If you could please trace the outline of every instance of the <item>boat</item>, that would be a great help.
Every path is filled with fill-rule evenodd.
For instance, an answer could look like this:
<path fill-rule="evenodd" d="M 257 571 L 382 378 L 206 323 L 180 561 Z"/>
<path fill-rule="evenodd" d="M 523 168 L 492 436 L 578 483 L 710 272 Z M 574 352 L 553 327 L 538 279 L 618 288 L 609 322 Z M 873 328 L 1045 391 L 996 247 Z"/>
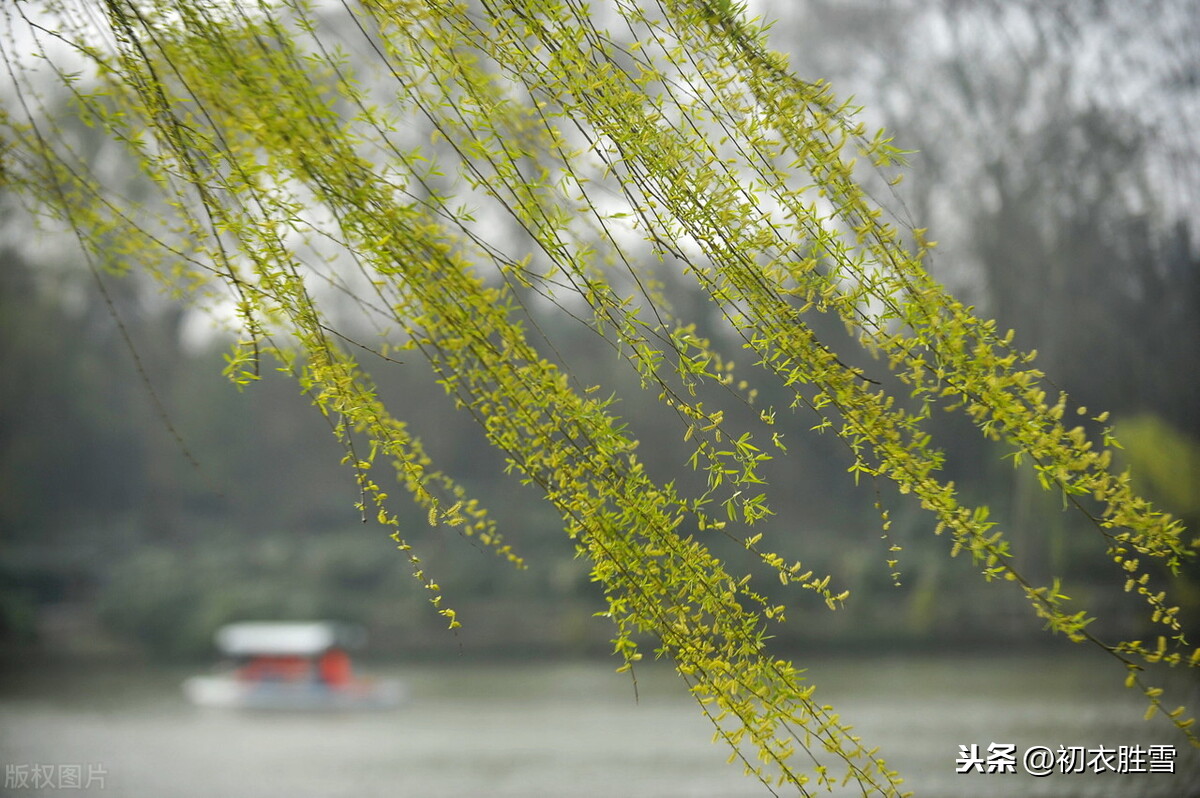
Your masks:
<path fill-rule="evenodd" d="M 353 673 L 348 650 L 362 646 L 365 636 L 360 628 L 331 622 L 241 622 L 220 627 L 215 636 L 217 648 L 233 664 L 222 672 L 188 678 L 182 686 L 186 697 L 197 706 L 253 710 L 311 711 L 347 711 L 392 709 L 403 700 L 403 686 L 395 680 L 364 678 Z"/>

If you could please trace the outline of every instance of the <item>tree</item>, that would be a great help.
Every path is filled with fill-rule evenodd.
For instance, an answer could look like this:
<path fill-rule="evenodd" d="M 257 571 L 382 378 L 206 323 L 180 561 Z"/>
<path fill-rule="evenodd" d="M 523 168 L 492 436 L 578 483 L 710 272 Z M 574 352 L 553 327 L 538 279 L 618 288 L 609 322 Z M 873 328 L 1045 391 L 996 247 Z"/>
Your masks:
<path fill-rule="evenodd" d="M 1038 346 L 1040 366 L 1077 398 L 1120 414 L 1153 411 L 1194 434 L 1198 420 L 1189 399 L 1198 356 L 1194 203 L 1199 164 L 1189 123 L 1200 107 L 1194 73 L 1200 20 L 1184 2 L 1158 2 L 1151 4 L 1021 2 L 931 3 L 903 11 L 888 3 L 842 4 L 813 0 L 808 25 L 843 27 L 854 32 L 827 37 L 805 54 L 807 69 L 818 63 L 920 154 L 920 168 L 908 176 L 906 199 L 916 216 L 939 231 L 941 246 L 935 272 L 971 293 L 985 312 L 1019 331 L 1019 342 Z M 1099 358 L 1132 374 L 1133 379 L 1113 380 L 1106 369 L 1092 368 Z M 888 74 L 906 76 L 902 83 L 881 78 Z"/>
<path fill-rule="evenodd" d="M 1187 3 L 1157 2 L 1151 4 L 1027 2 L 933 2 L 905 9 L 888 2 L 838 3 L 809 0 L 773 29 L 779 40 L 806 41 L 797 51 L 796 70 L 822 73 L 867 106 L 864 112 L 919 152 L 902 188 L 911 214 L 938 232 L 939 248 L 925 266 L 1002 327 L 1016 328 L 1018 346 L 1038 346 L 1038 366 L 1079 404 L 1102 407 L 1124 422 L 1138 414 L 1152 414 L 1194 438 L 1200 419 L 1192 399 L 1200 356 L 1200 314 L 1194 205 L 1200 165 L 1189 123 L 1200 107 L 1195 73 L 1199 19 Z M 956 418 L 938 418 L 929 432 L 942 440 L 949 464 L 972 464 L 954 477 L 969 491 L 972 476 L 986 472 L 990 499 L 999 494 L 994 482 L 1012 480 L 1011 502 L 995 501 L 992 514 L 1014 534 L 1028 571 L 1064 576 L 1072 593 L 1086 589 L 1100 563 L 1058 524 L 1080 524 L 1083 519 L 1046 511 L 1058 502 L 1038 489 L 1030 474 L 995 461 L 980 438 L 940 435 Z M 1133 434 L 1119 436 L 1125 448 L 1117 462 L 1137 462 Z M 1186 504 L 1168 504 L 1169 510 L 1186 518 Z M 1171 463 L 1181 481 L 1189 482 L 1182 463 Z M 822 30 L 822 36 L 803 39 L 803 30 Z"/>
<path fill-rule="evenodd" d="M 107 190 L 40 109 L 29 63 L 3 45 L 14 101 L 4 114 L 7 181 L 76 233 L 92 267 L 153 273 L 179 299 L 232 318 L 242 337 L 228 357 L 229 378 L 249 386 L 271 358 L 323 412 L 358 482 L 361 513 L 389 529 L 451 629 L 460 623 L 398 523 L 386 486 L 395 478 L 436 525 L 452 526 L 517 566 L 523 562 L 482 509 L 450 476 L 437 471 L 401 417 L 381 399 L 360 360 L 427 359 L 450 401 L 473 417 L 516 472 L 552 504 L 604 590 L 622 669 L 632 669 L 646 647 L 671 660 L 721 737 L 764 784 L 807 792 L 850 780 L 865 794 L 898 794 L 900 778 L 806 687 L 795 666 L 768 648 L 769 630 L 787 611 L 711 553 L 712 538 L 726 535 L 750 552 L 781 582 L 809 591 L 834 611 L 849 597 L 833 581 L 775 553 L 752 527 L 771 514 L 762 468 L 787 447 L 773 426 L 781 408 L 755 405 L 756 392 L 734 367 L 730 345 L 748 353 L 756 378 L 783 386 L 790 407 L 815 414 L 815 430 L 832 432 L 851 455 L 850 477 L 874 484 L 886 540 L 892 507 L 911 495 L 988 579 L 1017 588 L 1050 630 L 1115 656 L 1155 710 L 1166 710 L 1162 690 L 1142 676 L 1149 664 L 1196 666 L 1177 612 L 1153 574 L 1177 567 L 1191 553 L 1181 525 L 1135 494 L 1127 474 L 1114 473 L 1107 414 L 1068 408 L 1067 396 L 1048 394 L 1029 352 L 947 293 L 924 269 L 925 231 L 891 221 L 864 186 L 896 180 L 901 154 L 882 131 L 871 136 L 824 83 L 801 80 L 764 43 L 762 28 L 730 0 L 613 6 L 593 15 L 580 2 L 366 0 L 337 14 L 306 3 L 107 0 L 102 6 L 47 3 L 46 21 L 26 3 L 4 9 L 10 29 L 24 31 L 73 98 L 76 115 L 129 147 L 157 193 L 154 201 Z M 1103 640 L 1089 630 L 1090 611 L 1016 569 L 1011 543 L 982 506 L 967 506 L 940 472 L 944 458 L 926 430 L 936 407 L 961 411 L 1011 458 L 1090 521 L 1120 583 L 1156 627 L 1155 642 Z M 703 482 L 696 492 L 649 476 L 611 394 L 573 379 L 538 318 L 547 311 L 575 320 L 613 349 L 676 420 Z M 694 281 L 725 328 L 708 339 L 672 309 L 664 272 Z M 832 318 L 877 362 L 857 366 L 844 341 L 818 334 Z M 338 295 L 379 332 L 376 341 L 331 312 Z M 351 72 L 349 47 L 372 53 L 374 76 Z M 759 425 L 735 424 L 730 408 L 756 408 Z M 1181 707 L 1168 714 L 1190 740 L 1192 721 Z"/>

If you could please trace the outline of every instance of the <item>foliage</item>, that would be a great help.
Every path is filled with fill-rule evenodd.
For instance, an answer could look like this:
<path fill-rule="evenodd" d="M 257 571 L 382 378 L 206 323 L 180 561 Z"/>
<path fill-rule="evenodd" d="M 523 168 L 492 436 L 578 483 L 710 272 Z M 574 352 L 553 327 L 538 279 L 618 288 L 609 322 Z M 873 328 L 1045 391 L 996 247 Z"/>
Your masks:
<path fill-rule="evenodd" d="M 481 0 L 477 3 L 365 0 L 334 19 L 305 3 L 106 0 L 100 13 L 88 4 L 46 3 L 53 22 L 37 22 L 28 3 L 5 8 L 6 23 L 28 30 L 75 103 L 74 113 L 132 150 L 156 191 L 153 202 L 107 190 L 39 108 L 26 63 L 3 45 L 16 100 L 4 113 L 6 179 L 75 231 L 95 271 L 137 269 L 153 273 L 179 298 L 234 319 L 242 338 L 227 358 L 227 376 L 245 387 L 259 379 L 267 358 L 296 381 L 329 423 L 358 482 L 362 513 L 388 528 L 451 629 L 460 623 L 402 530 L 388 494 L 389 469 L 433 524 L 454 528 L 517 566 L 523 563 L 483 508 L 434 464 L 402 418 L 403 402 L 386 405 L 358 357 L 427 359 L 450 401 L 476 420 L 513 472 L 545 493 L 606 593 L 616 652 L 631 669 L 649 638 L 656 656 L 670 657 L 721 738 L 765 785 L 801 792 L 852 782 L 865 794 L 898 794 L 900 780 L 766 643 L 786 610 L 712 554 L 714 535 L 734 538 L 785 584 L 809 591 L 834 611 L 849 597 L 832 579 L 777 555 L 753 526 L 771 514 L 762 468 L 787 448 L 773 425 L 781 408 L 763 406 L 753 430 L 726 420 L 757 397 L 722 347 L 735 341 L 764 378 L 784 387 L 792 409 L 808 409 L 851 453 L 851 478 L 876 483 L 888 569 L 900 578 L 900 547 L 889 540 L 892 489 L 913 497 L 988 579 L 1012 584 L 1051 631 L 1102 648 L 1128 666 L 1130 682 L 1162 710 L 1162 691 L 1141 679 L 1147 663 L 1196 666 L 1175 607 L 1151 581 L 1152 562 L 1176 568 L 1190 552 L 1181 525 L 1135 494 L 1128 475 L 1114 472 L 1107 414 L 1068 407 L 1006 334 L 946 293 L 924 270 L 925 233 L 892 223 L 864 186 L 902 161 L 883 131 L 870 135 L 824 83 L 800 80 L 764 43 L 764 29 L 729 0 L 617 2 L 594 14 L 576 0 Z M 1155 642 L 1102 640 L 1089 631 L 1092 615 L 1062 593 L 1058 582 L 1037 585 L 1015 567 L 1011 543 L 982 506 L 970 506 L 942 474 L 943 456 L 926 430 L 935 407 L 958 411 L 1092 524 L 1119 581 L 1157 626 Z M 612 396 L 563 369 L 531 308 L 550 306 L 595 331 L 675 417 L 705 486 L 695 492 L 650 478 Z M 660 273 L 683 275 L 704 291 L 728 328 L 726 340 L 709 340 L 670 308 Z M 836 318 L 891 376 L 869 375 L 816 331 L 822 318 Z M 329 313 L 339 295 L 379 330 L 380 344 L 363 339 Z M 377 75 L 352 74 L 345 46 L 369 50 Z M 51 48 L 64 43 L 83 59 L 84 69 Z M 1182 707 L 1170 716 L 1193 741 Z"/>
<path fill-rule="evenodd" d="M 362 622 L 370 618 L 370 601 L 385 595 L 394 602 L 398 597 L 387 560 L 379 560 L 377 548 L 344 534 L 324 541 L 272 533 L 253 541 L 235 541 L 229 532 L 213 529 L 193 545 L 182 547 L 157 543 L 142 546 L 110 572 L 98 599 L 100 615 L 107 625 L 144 644 L 148 649 L 166 657 L 194 657 L 210 655 L 214 629 L 249 616 L 266 620 L 301 620 L 330 617 Z"/>
<path fill-rule="evenodd" d="M 1191 518 L 1200 514 L 1200 499 L 1196 493 L 1196 487 L 1200 482 L 1200 442 L 1160 418 L 1150 415 L 1132 417 L 1116 426 L 1124 443 L 1121 459 L 1130 463 L 1134 470 L 1136 484 L 1148 495 L 1157 499 L 1182 517 Z"/>

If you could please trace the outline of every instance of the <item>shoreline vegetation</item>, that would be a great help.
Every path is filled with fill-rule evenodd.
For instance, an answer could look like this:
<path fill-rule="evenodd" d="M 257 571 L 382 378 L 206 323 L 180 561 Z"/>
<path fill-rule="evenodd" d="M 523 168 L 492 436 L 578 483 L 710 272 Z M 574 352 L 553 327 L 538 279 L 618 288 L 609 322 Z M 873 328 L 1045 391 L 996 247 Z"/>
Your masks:
<path fill-rule="evenodd" d="M 579 598 L 550 605 L 500 598 L 459 601 L 460 614 L 471 624 L 453 632 L 422 616 L 419 599 L 409 599 L 407 619 L 368 625 L 368 643 L 355 659 L 374 664 L 500 662 L 583 662 L 621 664 L 613 655 L 607 621 L 592 614 L 593 603 Z M 989 626 L 937 629 L 919 635 L 882 619 L 858 629 L 790 628 L 772 642 L 772 649 L 781 655 L 795 658 L 802 669 L 807 659 L 870 659 L 897 656 L 942 656 L 970 658 L 997 654 L 1069 657 L 1081 655 L 1067 640 L 1032 633 L 1015 622 L 1006 635 Z M 9 672 L 49 665 L 138 663 L 146 667 L 210 663 L 218 657 L 210 632 L 166 650 L 162 640 L 144 640 L 107 628 L 93 605 L 85 603 L 58 603 L 38 608 L 34 635 L 0 645 L 0 667 Z"/>

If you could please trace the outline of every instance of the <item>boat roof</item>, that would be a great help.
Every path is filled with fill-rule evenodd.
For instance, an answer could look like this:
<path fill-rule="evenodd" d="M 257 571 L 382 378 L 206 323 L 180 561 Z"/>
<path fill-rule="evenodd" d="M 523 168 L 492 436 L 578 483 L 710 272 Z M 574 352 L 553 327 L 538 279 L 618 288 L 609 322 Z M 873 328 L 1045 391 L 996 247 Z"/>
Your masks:
<path fill-rule="evenodd" d="M 331 622 L 315 621 L 311 622 L 242 622 L 227 625 L 219 629 L 216 635 L 216 644 L 224 654 L 234 656 L 275 655 L 291 655 L 306 656 L 315 655 L 331 647 L 355 647 L 360 645 L 364 636 L 362 630 L 357 627 Z"/>

